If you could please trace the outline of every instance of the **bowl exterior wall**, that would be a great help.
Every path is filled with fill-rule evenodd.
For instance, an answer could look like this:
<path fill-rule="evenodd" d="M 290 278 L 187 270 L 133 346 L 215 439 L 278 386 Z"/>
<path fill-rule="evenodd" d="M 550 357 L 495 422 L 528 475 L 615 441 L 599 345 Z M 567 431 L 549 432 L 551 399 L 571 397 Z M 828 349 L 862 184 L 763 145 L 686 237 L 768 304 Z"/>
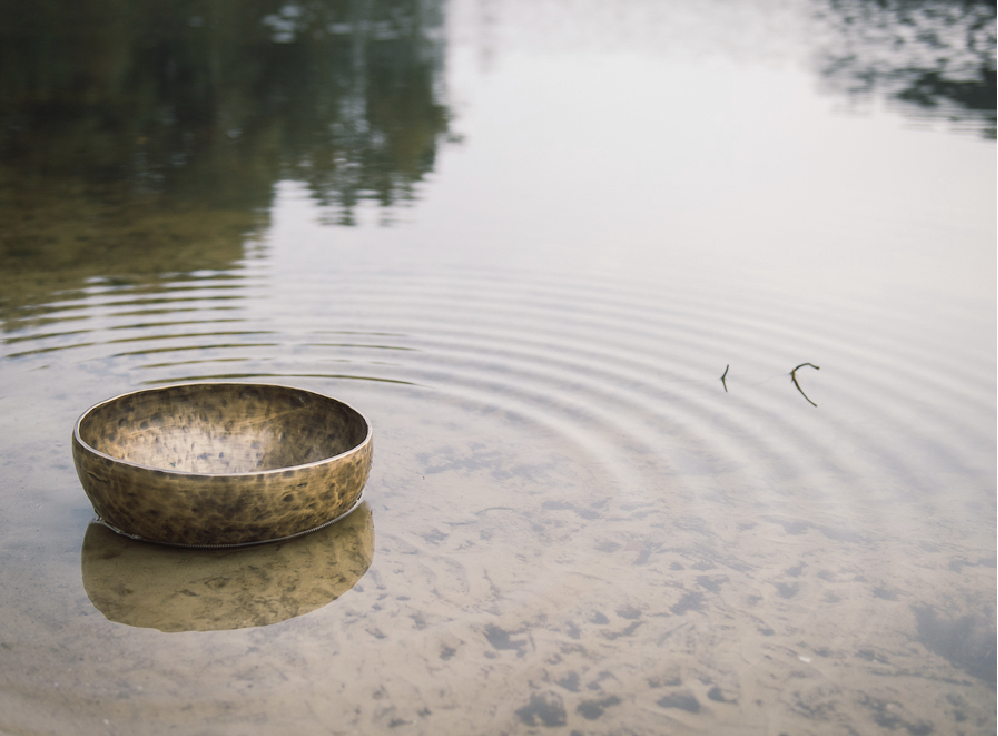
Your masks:
<path fill-rule="evenodd" d="M 373 458 L 372 437 L 350 453 L 319 463 L 277 471 L 232 475 L 205 475 L 170 472 L 121 463 L 97 454 L 79 442 L 74 432 L 72 448 L 79 479 L 97 514 L 109 525 L 127 534 L 149 541 L 170 544 L 196 546 L 251 544 L 280 539 L 314 529 L 346 513 L 357 503 L 368 478 Z"/>

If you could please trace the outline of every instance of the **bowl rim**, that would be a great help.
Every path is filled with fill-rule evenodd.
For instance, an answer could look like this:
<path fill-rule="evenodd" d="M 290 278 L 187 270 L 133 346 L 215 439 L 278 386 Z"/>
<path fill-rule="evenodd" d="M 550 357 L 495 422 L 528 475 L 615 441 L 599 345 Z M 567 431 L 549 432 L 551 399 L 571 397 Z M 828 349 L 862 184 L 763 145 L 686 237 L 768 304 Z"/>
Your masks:
<path fill-rule="evenodd" d="M 230 381 L 193 381 L 182 382 L 125 392 L 96 403 L 83 412 L 76 421 L 73 431 L 73 440 L 89 453 L 117 464 L 165 474 L 187 477 L 222 478 L 256 477 L 263 475 L 277 475 L 305 468 L 317 467 L 359 452 L 372 443 L 373 429 L 371 421 L 363 414 L 347 403 L 334 397 L 314 391 L 284 384 Z M 366 435 L 362 441 L 347 451 L 313 462 L 264 470 L 233 473 L 214 473 L 183 471 L 142 464 L 116 457 L 98 450 L 85 441 L 80 434 L 80 425 L 87 415 L 102 406 L 129 396 L 156 392 L 186 386 L 258 386 L 282 388 L 312 394 L 335 402 L 351 410 L 363 420 L 367 428 Z"/>

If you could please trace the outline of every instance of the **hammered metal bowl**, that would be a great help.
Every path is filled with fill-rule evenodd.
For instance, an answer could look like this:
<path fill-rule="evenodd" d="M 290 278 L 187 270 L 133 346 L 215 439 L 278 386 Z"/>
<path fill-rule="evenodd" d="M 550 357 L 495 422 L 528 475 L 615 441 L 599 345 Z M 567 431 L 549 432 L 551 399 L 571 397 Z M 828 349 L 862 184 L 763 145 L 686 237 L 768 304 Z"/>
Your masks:
<path fill-rule="evenodd" d="M 236 383 L 202 383 L 176 385 L 120 395 L 91 407 L 77 420 L 72 439 L 73 456 L 80 481 L 101 521 L 114 530 L 144 541 L 190 546 L 235 546 L 280 540 L 323 527 L 349 513 L 359 502 L 372 465 L 373 447 L 371 426 L 359 412 L 333 398 L 300 389 L 276 385 Z"/>

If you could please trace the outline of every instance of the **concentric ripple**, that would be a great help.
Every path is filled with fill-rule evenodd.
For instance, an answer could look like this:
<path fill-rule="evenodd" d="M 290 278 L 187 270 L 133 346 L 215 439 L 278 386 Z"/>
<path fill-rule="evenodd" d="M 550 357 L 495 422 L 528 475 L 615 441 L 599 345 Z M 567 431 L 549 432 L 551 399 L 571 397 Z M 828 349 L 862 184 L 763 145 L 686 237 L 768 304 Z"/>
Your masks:
<path fill-rule="evenodd" d="M 994 360 L 951 345 L 949 334 L 927 331 L 919 315 L 797 306 L 763 293 L 722 294 L 681 285 L 475 270 L 305 276 L 289 288 L 273 278 L 267 259 L 256 259 L 225 273 L 171 276 L 138 286 L 100 283 L 28 310 L 7 324 L 0 366 L 8 378 L 6 401 L 38 370 L 58 370 L 94 401 L 138 386 L 202 380 L 239 380 L 297 384 L 341 397 L 369 414 L 377 433 L 376 463 L 366 496 L 374 512 L 376 547 L 372 568 L 351 593 L 328 607 L 261 631 L 256 640 L 296 656 L 296 665 L 265 685 L 244 714 L 291 722 L 294 703 L 309 702 L 320 720 L 351 718 L 352 706 L 383 690 L 399 720 L 416 722 L 423 711 L 448 713 L 447 733 L 524 729 L 537 712 L 576 723 L 598 713 L 602 728 L 654 733 L 666 723 L 678 733 L 767 732 L 773 722 L 809 727 L 812 710 L 843 702 L 833 719 L 841 727 L 865 723 L 889 676 L 922 693 L 929 681 L 969 677 L 969 691 L 988 687 L 980 654 L 947 644 L 953 626 L 989 634 L 979 594 L 988 571 L 994 479 Z M 231 686 L 201 675 L 201 652 L 194 639 L 170 647 L 175 697 L 206 719 Z M 120 655 L 121 676 L 158 686 L 139 663 L 166 643 L 134 641 Z M 905 724 L 940 722 L 941 712 L 928 696 L 899 704 Z M 235 659 L 244 639 L 211 639 L 219 663 Z M 115 714 L 128 723 L 153 707 L 138 694 Z M 68 684 L 87 718 L 91 686 L 81 678 Z M 343 683 L 324 663 L 332 658 L 355 678 Z M 115 629 L 104 627 L 94 641 L 109 642 Z M 323 688 L 336 686 L 340 699 L 323 699 Z"/>

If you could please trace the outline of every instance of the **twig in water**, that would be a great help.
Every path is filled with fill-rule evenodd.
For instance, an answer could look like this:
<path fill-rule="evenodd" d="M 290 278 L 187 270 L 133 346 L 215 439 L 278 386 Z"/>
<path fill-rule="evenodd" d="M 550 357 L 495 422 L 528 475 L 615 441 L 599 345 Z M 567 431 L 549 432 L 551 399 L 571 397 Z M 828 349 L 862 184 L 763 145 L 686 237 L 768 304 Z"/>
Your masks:
<path fill-rule="evenodd" d="M 818 406 L 811 400 L 801 388 L 796 377 L 796 371 L 805 366 L 810 366 L 816 370 L 820 370 L 820 367 L 811 363 L 802 363 L 794 368 L 790 373 L 791 378 L 798 390 L 810 404 L 816 407 Z"/>
<path fill-rule="evenodd" d="M 721 381 L 724 388 L 727 393 L 728 390 L 726 384 L 726 378 L 730 365 L 727 365 L 724 373 L 720 378 Z"/>

